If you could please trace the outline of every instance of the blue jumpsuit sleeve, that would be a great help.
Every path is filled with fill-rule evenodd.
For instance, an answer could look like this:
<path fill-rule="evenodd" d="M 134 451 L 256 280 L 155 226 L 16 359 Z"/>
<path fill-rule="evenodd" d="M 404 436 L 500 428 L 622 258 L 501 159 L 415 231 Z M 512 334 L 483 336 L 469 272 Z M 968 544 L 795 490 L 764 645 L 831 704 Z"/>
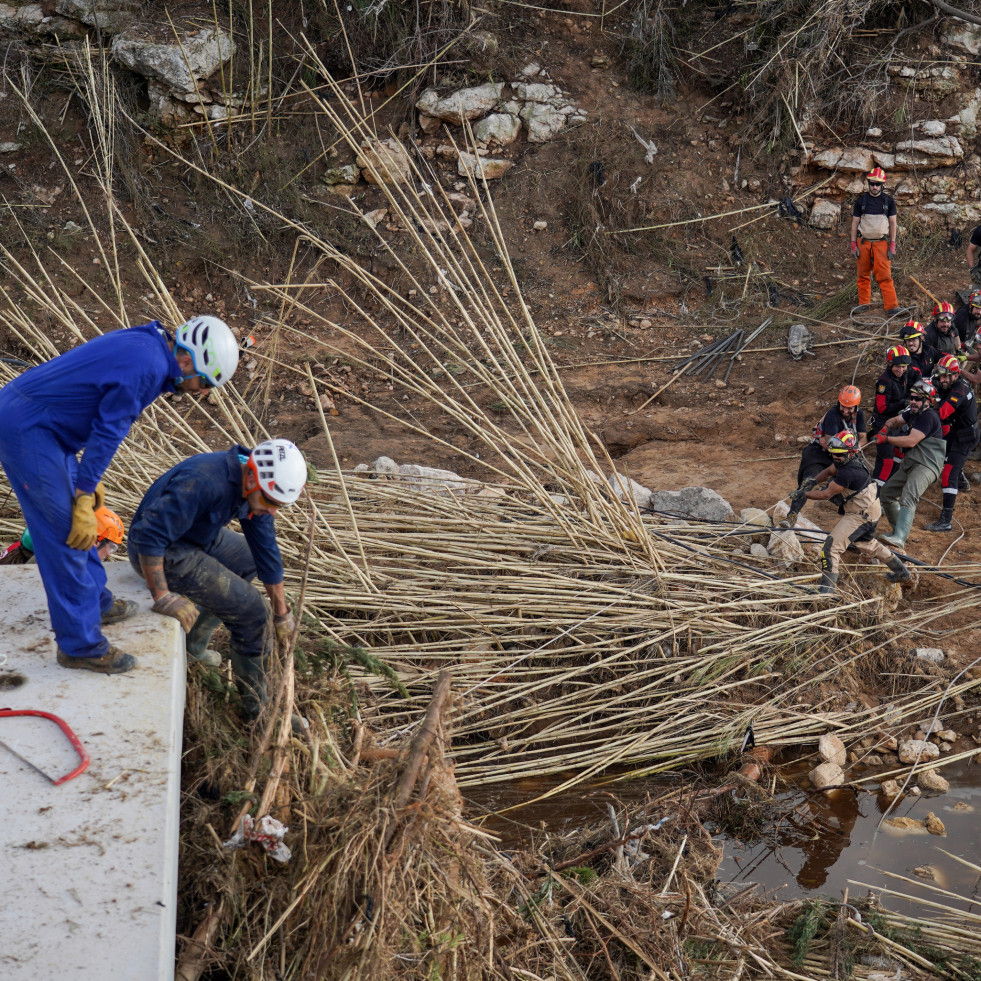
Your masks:
<path fill-rule="evenodd" d="M 276 536 L 273 516 L 268 513 L 251 518 L 240 518 L 240 525 L 255 562 L 258 577 L 264 585 L 277 585 L 283 582 L 284 574 L 281 556 Z"/>
<path fill-rule="evenodd" d="M 109 465 L 117 449 L 144 408 L 144 403 L 142 386 L 133 385 L 130 379 L 108 389 L 101 401 L 80 463 L 76 487 L 84 493 L 91 493 Z"/>
<path fill-rule="evenodd" d="M 176 472 L 164 488 L 142 509 L 138 528 L 131 528 L 128 547 L 138 555 L 163 556 L 167 548 L 180 540 L 196 522 L 200 514 L 208 512 L 220 505 L 211 482 L 192 470 Z M 195 506 L 189 508 L 189 502 L 193 502 Z"/>

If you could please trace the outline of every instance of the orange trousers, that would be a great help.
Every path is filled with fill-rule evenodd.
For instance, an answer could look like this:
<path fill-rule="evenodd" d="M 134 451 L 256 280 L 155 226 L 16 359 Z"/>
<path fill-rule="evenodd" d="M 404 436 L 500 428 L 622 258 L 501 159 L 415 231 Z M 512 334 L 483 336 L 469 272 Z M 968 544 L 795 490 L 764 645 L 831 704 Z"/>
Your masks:
<path fill-rule="evenodd" d="M 860 240 L 858 244 L 857 275 L 858 303 L 864 305 L 871 303 L 871 278 L 873 273 L 878 284 L 882 297 L 883 306 L 885 310 L 893 309 L 899 306 L 891 273 L 891 265 L 887 250 L 888 244 L 887 240 L 873 241 Z"/>

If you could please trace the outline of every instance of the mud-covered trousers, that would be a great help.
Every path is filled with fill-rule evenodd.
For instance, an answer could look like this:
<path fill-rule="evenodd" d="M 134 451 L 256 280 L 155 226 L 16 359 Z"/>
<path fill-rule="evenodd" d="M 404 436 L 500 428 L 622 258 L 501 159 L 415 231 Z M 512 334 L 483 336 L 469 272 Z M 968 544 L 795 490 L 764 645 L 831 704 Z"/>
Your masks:
<path fill-rule="evenodd" d="M 243 535 L 224 527 L 208 550 L 181 544 L 169 546 L 163 555 L 164 573 L 170 590 L 185 596 L 199 607 L 200 616 L 185 641 L 188 654 L 202 655 L 215 629 L 223 622 L 229 632 L 233 669 L 237 678 L 242 678 L 242 660 L 256 660 L 271 650 L 272 642 L 267 605 L 257 588 L 251 584 L 256 575 L 255 561 Z M 131 564 L 143 578 L 138 555 L 131 554 Z"/>
<path fill-rule="evenodd" d="M 0 462 L 17 497 L 34 542 L 34 549 L 47 600 L 51 624 L 58 646 L 68 657 L 102 657 L 111 647 L 101 631 L 101 614 L 111 608 L 113 597 L 107 586 L 106 573 L 95 547 L 87 551 L 72 549 L 65 544 L 71 528 L 72 509 L 78 465 L 75 453 L 65 448 L 57 439 L 46 409 L 10 390 L 0 390 L 0 417 L 6 421 L 0 428 Z"/>
<path fill-rule="evenodd" d="M 878 500 L 873 500 L 859 511 L 847 513 L 841 517 L 828 536 L 821 550 L 820 557 L 822 570 L 835 574 L 839 571 L 840 558 L 849 545 L 853 545 L 862 553 L 886 563 L 893 559 L 893 554 L 889 549 L 874 538 L 875 530 L 881 515 L 881 509 Z"/>

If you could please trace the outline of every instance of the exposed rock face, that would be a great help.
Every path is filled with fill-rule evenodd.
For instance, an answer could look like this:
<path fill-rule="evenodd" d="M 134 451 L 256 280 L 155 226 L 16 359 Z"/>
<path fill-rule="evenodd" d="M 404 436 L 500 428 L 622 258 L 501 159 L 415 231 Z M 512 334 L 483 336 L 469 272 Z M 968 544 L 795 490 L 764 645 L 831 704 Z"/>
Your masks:
<path fill-rule="evenodd" d="M 958 139 L 953 136 L 941 136 L 934 138 L 903 141 L 896 144 L 896 152 L 895 165 L 896 169 L 906 169 L 917 166 L 942 167 L 952 166 L 964 158 L 964 151 Z"/>
<path fill-rule="evenodd" d="M 862 147 L 855 147 L 851 148 L 837 148 L 825 150 L 815 154 L 811 161 L 813 165 L 823 169 L 851 171 L 866 173 L 874 166 L 873 151 Z"/>
<path fill-rule="evenodd" d="M 199 28 L 189 25 L 177 25 L 177 38 L 169 25 L 165 28 L 140 22 L 119 33 L 112 42 L 112 54 L 120 63 L 146 77 L 157 80 L 169 89 L 171 94 L 178 97 L 189 96 L 196 102 L 201 91 L 201 82 L 214 74 L 234 53 L 234 41 L 224 29 L 212 27 Z"/>
<path fill-rule="evenodd" d="M 429 88 L 423 92 L 416 104 L 417 109 L 426 116 L 437 118 L 444 121 L 458 124 L 481 117 L 494 107 L 501 97 L 504 89 L 503 83 L 486 83 L 480 86 L 462 89 L 441 97 L 436 89 Z"/>
<path fill-rule="evenodd" d="M 411 161 L 407 151 L 396 138 L 387 138 L 383 140 L 369 141 L 363 143 L 356 157 L 356 161 L 366 181 L 373 184 L 392 184 L 409 183 L 412 179 Z"/>
<path fill-rule="evenodd" d="M 841 207 L 839 203 L 818 197 L 814 202 L 808 222 L 813 227 L 820 229 L 831 229 L 837 225 L 841 216 Z"/>
<path fill-rule="evenodd" d="M 651 508 L 685 518 L 693 518 L 714 521 L 732 521 L 734 514 L 731 504 L 715 491 L 706 487 L 693 486 L 678 491 L 658 490 L 651 495 Z"/>

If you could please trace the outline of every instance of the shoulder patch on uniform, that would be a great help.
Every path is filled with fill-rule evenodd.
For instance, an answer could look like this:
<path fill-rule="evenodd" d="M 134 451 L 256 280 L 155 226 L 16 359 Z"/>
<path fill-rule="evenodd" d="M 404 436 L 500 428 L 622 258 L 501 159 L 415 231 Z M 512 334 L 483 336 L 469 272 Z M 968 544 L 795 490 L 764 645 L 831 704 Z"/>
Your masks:
<path fill-rule="evenodd" d="M 883 384 L 879 384 L 877 388 L 877 392 L 881 394 L 885 392 L 887 387 Z"/>
<path fill-rule="evenodd" d="M 955 404 L 959 401 L 959 397 L 957 396 L 950 396 L 947 401 L 951 404 Z"/>

